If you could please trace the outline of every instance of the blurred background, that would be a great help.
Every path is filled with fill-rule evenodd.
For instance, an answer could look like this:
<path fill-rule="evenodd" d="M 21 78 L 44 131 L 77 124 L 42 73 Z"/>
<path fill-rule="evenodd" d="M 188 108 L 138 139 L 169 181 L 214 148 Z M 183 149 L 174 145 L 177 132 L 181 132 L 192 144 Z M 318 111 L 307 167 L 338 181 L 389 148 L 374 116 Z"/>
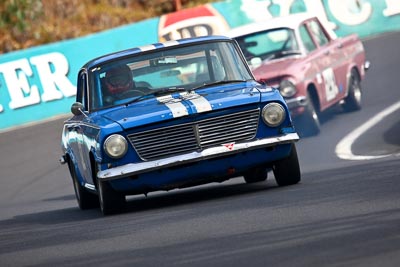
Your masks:
<path fill-rule="evenodd" d="M 216 1 L 206 0 L 90 0 L 1 0 L 0 5 L 0 53 L 6 53 L 12 51 L 72 38 L 80 37 L 89 34 L 154 17 L 181 10 Z"/>

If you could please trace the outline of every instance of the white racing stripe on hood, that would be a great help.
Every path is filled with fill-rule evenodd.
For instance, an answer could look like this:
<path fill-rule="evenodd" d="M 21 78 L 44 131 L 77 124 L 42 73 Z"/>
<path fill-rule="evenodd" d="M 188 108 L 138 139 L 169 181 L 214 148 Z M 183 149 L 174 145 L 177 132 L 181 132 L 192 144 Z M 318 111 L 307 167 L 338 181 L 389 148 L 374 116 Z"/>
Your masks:
<path fill-rule="evenodd" d="M 168 41 L 163 43 L 164 47 L 174 46 L 175 45 L 179 44 L 179 42 L 175 40 L 170 40 L 172 41 Z"/>
<path fill-rule="evenodd" d="M 173 95 L 167 95 L 165 96 L 157 97 L 157 101 L 166 105 L 170 110 L 171 111 L 174 118 L 181 117 L 187 115 L 188 115 L 188 111 L 186 107 L 181 103 L 181 99 L 176 99 L 171 96 Z"/>
<path fill-rule="evenodd" d="M 153 50 L 156 48 L 154 45 L 147 45 L 143 46 L 139 47 L 139 48 L 142 52 L 146 51 Z"/>
<path fill-rule="evenodd" d="M 212 110 L 211 104 L 210 103 L 207 99 L 200 95 L 194 92 L 182 92 L 184 93 L 180 93 L 181 98 L 184 100 L 190 101 L 195 107 L 198 113 L 205 112 Z"/>

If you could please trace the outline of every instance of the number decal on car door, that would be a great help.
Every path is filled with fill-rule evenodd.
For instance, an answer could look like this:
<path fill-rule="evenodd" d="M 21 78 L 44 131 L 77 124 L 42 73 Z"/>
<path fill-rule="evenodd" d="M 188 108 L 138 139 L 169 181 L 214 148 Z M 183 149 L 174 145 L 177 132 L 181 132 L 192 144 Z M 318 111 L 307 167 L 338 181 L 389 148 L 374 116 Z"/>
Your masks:
<path fill-rule="evenodd" d="M 338 95 L 339 91 L 339 90 L 336 83 L 334 73 L 332 68 L 326 68 L 322 73 L 323 78 L 324 80 L 326 96 L 326 100 L 329 101 L 333 100 Z"/>

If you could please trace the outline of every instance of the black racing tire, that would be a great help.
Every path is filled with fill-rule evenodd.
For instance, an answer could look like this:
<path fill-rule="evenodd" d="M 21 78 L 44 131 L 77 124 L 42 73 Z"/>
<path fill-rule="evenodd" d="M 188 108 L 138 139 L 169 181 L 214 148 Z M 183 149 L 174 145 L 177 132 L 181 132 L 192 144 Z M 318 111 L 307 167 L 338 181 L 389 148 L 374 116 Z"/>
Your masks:
<path fill-rule="evenodd" d="M 348 95 L 347 96 L 344 100 L 344 102 L 342 106 L 344 111 L 349 112 L 357 111 L 361 109 L 362 107 L 362 96 L 361 83 L 360 78 L 358 74 L 355 70 L 352 70 L 349 81 Z"/>
<path fill-rule="evenodd" d="M 266 168 L 261 167 L 257 167 L 249 171 L 243 175 L 243 177 L 246 183 L 253 183 L 262 182 L 266 180 L 268 176 L 268 172 Z"/>
<path fill-rule="evenodd" d="M 297 152 L 295 144 L 292 144 L 291 152 L 288 157 L 278 161 L 274 163 L 273 168 L 273 172 L 278 186 L 286 186 L 295 184 L 299 183 L 301 179 L 301 175 Z"/>
<path fill-rule="evenodd" d="M 302 114 L 297 118 L 295 120 L 295 124 L 296 128 L 299 133 L 300 136 L 304 137 L 315 136 L 319 134 L 321 129 L 321 127 L 319 117 L 313 101 L 309 93 L 307 95 L 307 105 L 303 114 Z"/>
<path fill-rule="evenodd" d="M 75 169 L 72 164 L 71 161 L 68 161 L 68 165 L 73 183 L 75 195 L 78 203 L 79 208 L 82 210 L 97 208 L 99 207 L 99 201 L 97 196 L 93 193 L 88 192 L 79 182 L 76 173 Z"/>
<path fill-rule="evenodd" d="M 108 181 L 101 181 L 98 179 L 96 179 L 97 183 L 98 196 L 98 200 L 100 204 L 100 208 L 104 216 L 105 215 L 110 215 L 122 212 L 125 206 L 126 202 L 125 195 L 119 193 L 114 190 L 111 186 Z"/>

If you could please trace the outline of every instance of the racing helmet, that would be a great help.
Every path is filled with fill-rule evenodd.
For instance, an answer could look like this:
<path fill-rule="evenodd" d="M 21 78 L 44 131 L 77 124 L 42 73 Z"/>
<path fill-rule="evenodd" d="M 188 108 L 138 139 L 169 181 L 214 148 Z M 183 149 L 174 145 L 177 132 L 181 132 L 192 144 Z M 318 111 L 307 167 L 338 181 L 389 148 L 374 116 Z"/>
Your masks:
<path fill-rule="evenodd" d="M 133 80 L 133 76 L 131 71 L 129 67 L 127 65 L 123 64 L 124 65 L 119 65 L 107 71 L 105 75 L 105 82 L 106 88 L 109 94 L 117 94 L 122 93 L 128 91 L 132 89 L 134 84 Z"/>

